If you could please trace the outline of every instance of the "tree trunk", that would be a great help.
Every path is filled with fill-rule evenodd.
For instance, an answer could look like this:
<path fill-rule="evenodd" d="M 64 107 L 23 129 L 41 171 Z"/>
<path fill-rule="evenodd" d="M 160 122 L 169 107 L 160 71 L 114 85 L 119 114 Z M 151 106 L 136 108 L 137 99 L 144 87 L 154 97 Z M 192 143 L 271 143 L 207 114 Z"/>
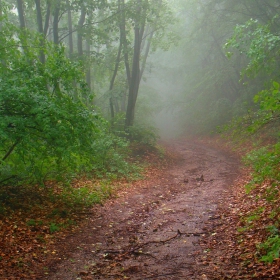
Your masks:
<path fill-rule="evenodd" d="M 91 66 L 89 62 L 88 65 L 87 63 L 86 76 L 86 80 L 89 90 L 91 90 Z M 91 57 L 90 56 L 91 54 L 91 50 L 90 41 L 88 38 L 86 41 L 86 54 L 88 58 L 88 59 L 90 63 Z"/>
<path fill-rule="evenodd" d="M 111 114 L 111 119 L 113 120 L 115 116 L 114 103 L 114 97 L 112 96 L 112 92 L 114 85 L 115 80 L 118 72 L 120 61 L 122 51 L 123 41 L 123 32 L 125 28 L 122 28 L 122 23 L 121 23 L 123 19 L 123 14 L 121 14 L 120 17 L 120 38 L 118 52 L 117 57 L 115 62 L 115 66 L 112 78 L 111 78 L 109 90 L 111 95 L 109 101 L 110 108 Z M 122 4 L 120 0 L 118 2 L 118 12 L 121 12 L 122 6 Z M 118 109 L 117 110 L 118 112 Z"/>
<path fill-rule="evenodd" d="M 40 0 L 35 0 L 36 7 L 37 23 L 38 27 L 38 31 L 42 36 L 42 38 L 40 40 L 40 45 L 41 49 L 40 51 L 39 58 L 42 64 L 46 63 L 45 62 L 44 44 L 44 34 L 43 23 L 41 9 L 41 5 Z"/>
<path fill-rule="evenodd" d="M 139 18 L 135 20 L 134 37 L 134 45 L 133 60 L 131 78 L 129 85 L 128 101 L 126 113 L 125 125 L 126 129 L 132 126 L 134 122 L 135 112 L 135 107 L 139 89 L 140 81 L 140 60 L 141 46 L 144 32 L 146 15 L 146 10 L 141 8 L 142 4 L 142 0 L 138 0 L 138 14 Z"/>
<path fill-rule="evenodd" d="M 60 6 L 60 1 L 58 1 L 58 3 L 56 5 L 53 18 L 53 39 L 55 44 L 59 44 L 59 22 Z"/>
<path fill-rule="evenodd" d="M 136 100 L 137 98 L 140 80 L 139 81 L 140 76 L 140 72 L 139 63 L 140 57 L 141 39 L 141 35 L 139 26 L 136 26 L 134 32 L 134 46 L 133 63 L 132 67 L 131 80 L 129 86 L 128 102 L 127 107 L 125 125 L 126 129 L 127 128 L 133 125 L 134 121 L 135 111 Z"/>
<path fill-rule="evenodd" d="M 17 0 L 17 7 L 19 22 L 20 23 L 20 27 L 22 30 L 23 31 L 19 33 L 19 38 L 21 42 L 23 51 L 26 55 L 27 58 L 29 58 L 29 51 L 27 43 L 26 25 L 25 20 L 24 8 L 23 1 L 21 0 Z M 30 62 L 31 64 L 31 61 Z"/>
<path fill-rule="evenodd" d="M 41 5 L 40 0 L 35 0 L 36 9 L 37 21 L 38 28 L 38 32 L 42 34 L 44 33 L 43 28 L 43 23 L 41 9 Z"/>
<path fill-rule="evenodd" d="M 83 35 L 82 33 L 83 25 L 85 21 L 86 14 L 86 10 L 83 4 L 82 3 L 80 19 L 79 20 L 78 25 L 77 42 L 78 54 L 81 59 L 83 55 Z"/>
<path fill-rule="evenodd" d="M 17 0 L 17 8 L 19 20 L 20 26 L 22 29 L 26 28 L 24 13 L 23 1 L 21 0 Z"/>
<path fill-rule="evenodd" d="M 114 107 L 114 97 L 112 95 L 112 91 L 114 86 L 115 78 L 116 78 L 119 67 L 121 54 L 122 48 L 122 44 L 121 40 L 120 40 L 118 52 L 115 64 L 115 68 L 113 74 L 113 75 L 110 82 L 110 86 L 109 90 L 111 95 L 110 100 L 110 104 L 111 116 L 112 120 L 113 120 L 115 116 Z"/>
<path fill-rule="evenodd" d="M 142 48 L 143 50 L 146 43 L 146 47 L 140 72 L 140 81 L 141 81 L 143 74 L 143 73 L 145 69 L 146 63 L 150 49 L 151 44 L 156 28 L 157 22 L 161 8 L 162 4 L 162 0 L 159 0 L 157 12 L 155 26 L 151 27 L 150 29 L 149 25 L 146 29 L 145 35 L 142 41 L 143 45 Z"/>
<path fill-rule="evenodd" d="M 68 38 L 69 50 L 69 57 L 71 58 L 73 55 L 74 48 L 73 43 L 73 32 L 72 15 L 71 6 L 69 0 L 67 0 L 67 5 L 68 21 L 68 30 L 69 34 Z"/>
<path fill-rule="evenodd" d="M 0 16 L 2 19 L 3 13 L 2 0 L 0 0 Z M 0 20 L 0 32 L 2 29 L 2 20 Z"/>
<path fill-rule="evenodd" d="M 49 25 L 51 12 L 51 5 L 50 1 L 47 1 L 47 8 L 45 20 L 44 29 L 44 34 L 46 38 L 49 29 Z"/>
<path fill-rule="evenodd" d="M 118 2 L 119 8 L 121 12 L 120 15 L 121 15 L 120 24 L 120 40 L 121 40 L 123 45 L 124 59 L 126 71 L 128 85 L 130 84 L 131 76 L 129 63 L 128 50 L 128 44 L 126 36 L 126 26 L 125 11 L 124 0 L 119 0 Z"/>
<path fill-rule="evenodd" d="M 143 59 L 142 66 L 141 64 L 140 77 L 140 81 L 141 81 L 143 74 L 143 73 L 145 69 L 146 63 L 150 49 L 152 39 L 154 34 L 154 29 L 150 34 L 147 40 L 147 42 L 145 52 Z"/>

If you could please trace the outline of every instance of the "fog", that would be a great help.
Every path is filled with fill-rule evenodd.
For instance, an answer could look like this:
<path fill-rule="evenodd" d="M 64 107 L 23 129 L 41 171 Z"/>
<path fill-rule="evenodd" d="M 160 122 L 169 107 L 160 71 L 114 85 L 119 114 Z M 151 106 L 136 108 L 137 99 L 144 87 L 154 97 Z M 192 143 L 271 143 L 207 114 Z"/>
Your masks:
<path fill-rule="evenodd" d="M 245 114 L 254 107 L 253 96 L 262 89 L 265 82 L 269 79 L 269 75 L 262 73 L 253 77 L 241 76 L 242 71 L 248 66 L 249 61 L 245 54 L 248 47 L 245 43 L 243 53 L 233 47 L 227 50 L 225 46 L 232 37 L 237 24 L 244 24 L 252 18 L 268 22 L 272 15 L 272 11 L 268 6 L 258 3 L 239 1 L 216 1 L 209 1 L 174 1 L 177 18 L 177 22 L 169 27 L 171 31 L 180 38 L 175 44 L 171 43 L 167 50 L 158 49 L 150 54 L 140 89 L 139 100 L 144 97 L 150 103 L 151 113 L 145 122 L 155 126 L 162 138 L 167 139 L 179 136 L 183 134 L 191 135 L 211 134 L 234 118 Z M 153 99 L 148 99 L 149 92 L 153 92 Z M 271 6 L 277 6 L 275 1 L 269 1 Z M 141 100 L 137 108 L 141 111 Z M 267 15 L 265 20 L 263 14 Z"/>
<path fill-rule="evenodd" d="M 170 139 L 178 137 L 184 132 L 183 125 L 180 121 L 181 106 L 179 106 L 178 101 L 183 93 L 184 76 L 177 73 L 176 66 L 178 62 L 176 54 L 169 52 L 159 52 L 150 56 L 150 61 L 151 69 L 145 72 L 145 79 L 142 83 L 140 91 L 140 100 L 142 95 L 145 95 L 145 89 L 149 88 L 156 93 L 156 101 L 159 107 L 155 108 L 150 121 L 156 127 L 157 131 L 162 139 Z"/>

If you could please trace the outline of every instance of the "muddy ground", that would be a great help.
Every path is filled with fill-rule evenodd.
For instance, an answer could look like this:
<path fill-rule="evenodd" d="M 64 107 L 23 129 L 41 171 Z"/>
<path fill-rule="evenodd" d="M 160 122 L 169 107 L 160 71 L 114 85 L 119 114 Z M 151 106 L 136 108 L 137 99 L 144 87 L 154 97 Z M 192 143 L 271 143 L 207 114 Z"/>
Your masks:
<path fill-rule="evenodd" d="M 217 223 L 220 217 L 216 210 L 231 193 L 231 186 L 238 174 L 238 161 L 231 155 L 213 148 L 196 143 L 191 143 L 186 140 L 179 140 L 168 146 L 179 154 L 179 159 L 170 167 L 149 180 L 145 180 L 121 191 L 117 197 L 107 201 L 104 205 L 94 208 L 85 225 L 76 233 L 62 240 L 57 249 L 62 261 L 52 263 L 50 269 L 42 279 L 70 279 L 131 279 L 135 280 L 154 279 L 209 279 L 203 268 L 204 264 L 201 257 L 204 251 L 199 244 L 205 235 L 216 234 L 211 232 L 211 223 Z"/>

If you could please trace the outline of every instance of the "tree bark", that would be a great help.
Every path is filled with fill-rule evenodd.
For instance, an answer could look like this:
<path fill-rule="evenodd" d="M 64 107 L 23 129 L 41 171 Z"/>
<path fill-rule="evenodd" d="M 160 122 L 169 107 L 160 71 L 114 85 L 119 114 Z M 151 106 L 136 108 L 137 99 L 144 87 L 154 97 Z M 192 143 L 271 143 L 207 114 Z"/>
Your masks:
<path fill-rule="evenodd" d="M 27 40 L 26 26 L 24 10 L 24 5 L 22 0 L 17 0 L 17 8 L 19 21 L 20 27 L 22 31 L 22 32 L 19 33 L 19 38 L 21 42 L 22 46 L 22 48 L 27 57 L 29 57 L 29 50 L 28 48 L 26 38 Z"/>
<path fill-rule="evenodd" d="M 41 5 L 40 0 L 35 0 L 36 9 L 37 21 L 38 31 L 42 36 L 42 38 L 40 40 L 40 45 L 41 49 L 40 51 L 39 58 L 42 64 L 46 63 L 45 62 L 45 58 L 44 47 L 44 35 L 43 22 L 42 18 Z"/>
<path fill-rule="evenodd" d="M 161 9 L 162 4 L 162 0 L 159 0 L 158 5 L 157 13 L 156 18 L 154 25 L 155 26 L 149 27 L 149 25 L 146 29 L 146 34 L 143 39 L 142 42 L 143 44 L 142 49 L 143 47 L 143 50 L 146 43 L 146 47 L 140 72 L 140 81 L 141 81 L 143 74 L 143 73 L 145 69 L 146 63 L 150 49 L 151 44 L 156 28 L 157 22 L 159 17 L 159 13 Z"/>
<path fill-rule="evenodd" d="M 51 12 L 51 5 L 50 1 L 47 1 L 47 8 L 45 20 L 44 29 L 44 34 L 46 38 L 49 29 L 49 25 Z"/>
<path fill-rule="evenodd" d="M 111 116 L 112 120 L 113 120 L 115 116 L 114 107 L 114 97 L 113 97 L 111 92 L 112 92 L 114 86 L 115 78 L 116 78 L 119 67 L 121 54 L 122 48 L 122 44 L 121 40 L 120 40 L 118 52 L 115 64 L 115 66 L 112 78 L 111 77 L 109 92 L 110 90 L 111 95 L 110 100 L 110 104 Z"/>
<path fill-rule="evenodd" d="M 83 36 L 82 32 L 84 21 L 85 23 L 86 11 L 85 7 L 82 3 L 81 12 L 81 13 L 78 24 L 77 42 L 78 55 L 79 53 L 80 59 L 83 55 Z"/>
<path fill-rule="evenodd" d="M 123 1 L 119 0 L 118 3 L 118 11 L 120 14 L 120 39 L 119 44 L 118 53 L 116 58 L 114 71 L 111 79 L 110 84 L 109 90 L 111 95 L 109 101 L 111 115 L 111 119 L 113 120 L 115 116 L 114 101 L 114 97 L 112 96 L 112 92 L 114 85 L 115 80 L 118 72 L 120 61 L 122 51 L 122 47 L 124 42 L 125 28 L 125 22 L 123 22 L 124 18 L 124 15 L 122 10 L 123 6 Z M 129 76 L 130 76 L 129 65 L 128 63 L 127 75 L 128 73 L 128 79 L 130 79 Z M 116 105 L 118 106 L 119 105 L 115 104 Z"/>
<path fill-rule="evenodd" d="M 3 13 L 2 0 L 0 0 L 0 16 L 2 19 Z M 2 20 L 0 20 L 0 32 L 2 29 Z"/>
<path fill-rule="evenodd" d="M 56 4 L 55 11 L 54 10 L 53 25 L 53 39 L 55 44 L 59 44 L 59 22 L 60 6 L 60 2 L 59 0 Z"/>
<path fill-rule="evenodd" d="M 139 81 L 140 76 L 140 72 L 139 63 L 140 58 L 141 38 L 141 34 L 139 26 L 136 26 L 134 32 L 134 48 L 133 61 L 131 79 L 129 86 L 128 102 L 127 107 L 125 125 L 126 129 L 127 128 L 133 125 L 134 122 L 135 110 L 136 101 L 139 87 L 140 79 Z"/>
<path fill-rule="evenodd" d="M 73 30 L 72 17 L 72 13 L 70 4 L 69 0 L 67 0 L 67 5 L 68 21 L 68 30 L 69 34 L 68 38 L 69 50 L 69 57 L 71 58 L 73 55 L 74 48 L 73 43 Z"/>
<path fill-rule="evenodd" d="M 86 75 L 86 80 L 89 90 L 91 90 L 91 67 L 90 63 L 87 64 Z M 91 59 L 90 55 L 91 57 L 91 50 L 90 41 L 88 38 L 86 41 L 86 54 L 89 60 L 89 63 Z"/>
<path fill-rule="evenodd" d="M 21 0 L 17 0 L 17 8 L 19 20 L 20 26 L 22 29 L 26 28 L 25 19 L 24 12 L 23 1 Z"/>
<path fill-rule="evenodd" d="M 154 34 L 154 29 L 150 34 L 147 40 L 147 42 L 145 52 L 143 59 L 142 66 L 141 64 L 140 77 L 140 81 L 141 81 L 143 74 L 143 73 L 145 69 L 146 63 L 150 49 L 152 39 Z"/>
<path fill-rule="evenodd" d="M 120 13 L 121 17 L 120 22 L 120 40 L 121 40 L 123 45 L 124 59 L 126 71 L 128 86 L 130 83 L 131 77 L 129 61 L 128 50 L 128 44 L 126 36 L 126 20 L 125 15 L 124 0 L 119 0 L 118 2 L 119 8 L 121 12 Z"/>
<path fill-rule="evenodd" d="M 139 18 L 135 20 L 134 37 L 134 45 L 133 60 L 131 78 L 129 85 L 128 102 L 127 106 L 125 124 L 125 128 L 127 129 L 132 126 L 133 126 L 135 114 L 135 107 L 139 89 L 140 81 L 140 60 L 141 46 L 144 32 L 146 16 L 146 10 L 141 8 L 142 4 L 142 0 L 138 0 L 138 14 Z"/>

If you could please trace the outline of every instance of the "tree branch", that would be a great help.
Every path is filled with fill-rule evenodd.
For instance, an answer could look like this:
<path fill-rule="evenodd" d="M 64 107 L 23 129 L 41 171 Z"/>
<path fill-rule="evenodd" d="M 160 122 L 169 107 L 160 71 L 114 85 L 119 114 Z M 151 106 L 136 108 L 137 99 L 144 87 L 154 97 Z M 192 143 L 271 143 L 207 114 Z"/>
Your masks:
<path fill-rule="evenodd" d="M 18 144 L 19 144 L 20 140 L 17 140 L 10 148 L 6 154 L 2 159 L 2 161 L 5 161 L 13 151 Z"/>

